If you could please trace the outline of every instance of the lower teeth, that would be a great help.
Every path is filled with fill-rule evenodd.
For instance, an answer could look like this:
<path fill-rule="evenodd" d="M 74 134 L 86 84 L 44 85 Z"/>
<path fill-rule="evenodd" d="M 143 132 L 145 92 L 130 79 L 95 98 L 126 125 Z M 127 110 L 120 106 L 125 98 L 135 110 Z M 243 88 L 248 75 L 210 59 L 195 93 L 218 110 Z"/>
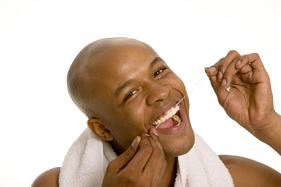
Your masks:
<path fill-rule="evenodd" d="M 173 120 L 177 122 L 176 126 L 179 126 L 181 122 L 181 120 L 179 116 L 175 114 L 175 115 L 172 116 Z"/>

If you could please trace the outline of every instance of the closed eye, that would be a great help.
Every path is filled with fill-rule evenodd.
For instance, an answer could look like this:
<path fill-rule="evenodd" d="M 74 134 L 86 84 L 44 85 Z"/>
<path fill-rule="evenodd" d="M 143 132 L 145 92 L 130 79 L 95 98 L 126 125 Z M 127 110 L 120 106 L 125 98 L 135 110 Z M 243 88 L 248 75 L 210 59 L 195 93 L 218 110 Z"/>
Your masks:
<path fill-rule="evenodd" d="M 162 67 L 158 69 L 153 73 L 153 77 L 155 78 L 159 76 L 165 71 L 167 70 L 167 67 Z"/>

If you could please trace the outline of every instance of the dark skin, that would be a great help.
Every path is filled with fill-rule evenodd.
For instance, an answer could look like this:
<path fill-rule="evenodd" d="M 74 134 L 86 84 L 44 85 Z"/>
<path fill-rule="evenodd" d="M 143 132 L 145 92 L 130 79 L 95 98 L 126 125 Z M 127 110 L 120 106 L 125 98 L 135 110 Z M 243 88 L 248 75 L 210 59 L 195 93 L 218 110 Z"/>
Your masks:
<path fill-rule="evenodd" d="M 256 137 L 276 150 L 281 155 L 281 144 L 280 140 L 281 132 L 281 117 L 274 109 L 272 91 L 269 76 L 264 67 L 258 54 L 250 54 L 241 56 L 237 51 L 230 51 L 227 55 L 211 68 L 206 68 L 206 72 L 210 79 L 210 81 L 220 104 L 224 109 L 228 115 L 230 117 Z"/>
<path fill-rule="evenodd" d="M 75 102 L 88 117 L 88 125 L 91 130 L 102 139 L 110 142 L 114 150 L 118 153 L 118 157 L 109 164 L 103 182 L 103 187 L 120 186 L 173 186 L 176 172 L 176 158 L 190 150 L 194 142 L 194 137 L 189 118 L 189 103 L 187 97 L 180 106 L 180 111 L 183 124 L 180 130 L 167 133 L 153 127 L 152 124 L 158 116 L 174 105 L 182 96 L 186 95 L 185 87 L 182 82 L 152 48 L 145 44 L 135 40 L 123 38 L 102 40 L 89 46 L 80 53 L 71 68 L 68 76 L 70 92 Z M 269 78 L 258 56 L 252 54 L 242 56 L 233 50 L 211 68 L 206 68 L 206 72 L 217 95 L 220 103 L 228 115 L 259 139 L 267 143 L 280 153 L 279 128 L 281 121 L 279 115 L 274 111 Z M 281 175 L 276 171 L 255 161 L 239 157 L 229 156 L 219 156 L 231 173 L 235 186 L 281 186 Z M 57 179 L 59 172 L 58 167 L 42 175 L 34 182 L 33 186 L 58 186 Z M 74 89 L 71 85 L 74 81 L 79 87 Z M 242 63 L 237 63 L 238 59 Z"/>

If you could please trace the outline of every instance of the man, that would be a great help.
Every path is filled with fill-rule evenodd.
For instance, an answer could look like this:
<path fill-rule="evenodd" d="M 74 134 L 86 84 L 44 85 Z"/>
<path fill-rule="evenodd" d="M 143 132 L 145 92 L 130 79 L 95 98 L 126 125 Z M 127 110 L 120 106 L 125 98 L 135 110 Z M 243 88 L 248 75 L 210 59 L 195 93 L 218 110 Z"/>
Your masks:
<path fill-rule="evenodd" d="M 108 38 L 96 41 L 85 47 L 78 55 L 71 66 L 68 75 L 68 82 L 69 92 L 74 102 L 88 117 L 88 126 L 95 135 L 108 142 L 117 154 L 117 158 L 110 162 L 104 175 L 102 186 L 106 187 L 117 186 L 174 186 L 177 170 L 177 157 L 189 152 L 194 144 L 194 134 L 190 124 L 189 115 L 189 104 L 187 96 L 180 104 L 175 118 L 167 115 L 175 108 L 177 102 L 187 94 L 183 83 L 152 48 L 143 42 L 126 38 Z M 280 154 L 281 150 L 281 118 L 274 110 L 269 77 L 266 72 L 258 55 L 252 54 L 242 56 L 235 51 L 231 51 L 215 65 L 205 69 L 220 104 L 228 115 L 256 137 L 269 145 Z M 271 168 L 255 161 L 240 157 L 230 156 L 219 156 L 228 169 L 230 173 L 235 186 L 281 186 L 281 174 Z M 59 168 L 55 168 L 44 173 L 36 179 L 32 186 L 58 186 Z"/>

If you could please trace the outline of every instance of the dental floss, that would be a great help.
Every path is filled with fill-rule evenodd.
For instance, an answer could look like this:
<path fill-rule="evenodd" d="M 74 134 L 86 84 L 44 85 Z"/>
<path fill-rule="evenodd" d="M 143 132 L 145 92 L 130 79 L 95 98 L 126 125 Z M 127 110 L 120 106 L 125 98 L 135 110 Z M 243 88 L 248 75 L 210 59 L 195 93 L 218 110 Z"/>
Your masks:
<path fill-rule="evenodd" d="M 192 93 L 197 86 L 205 79 L 205 76 L 202 76 L 200 80 L 196 82 L 196 84 L 191 88 L 190 93 Z M 177 102 L 175 106 L 179 106 L 179 105 L 187 96 L 187 94 L 185 95 Z M 161 125 L 159 124 L 156 126 L 155 127 L 156 129 Z"/>
<path fill-rule="evenodd" d="M 192 94 L 194 90 L 205 78 L 205 76 L 202 76 L 200 80 L 199 78 L 199 82 L 198 80 L 195 85 L 191 88 L 190 93 L 191 94 Z M 187 96 L 187 94 L 185 95 L 177 102 L 175 106 L 178 106 Z M 158 126 L 155 126 L 156 130 L 158 128 L 160 124 L 156 125 Z"/>
<path fill-rule="evenodd" d="M 184 99 L 187 95 L 184 95 L 176 104 L 176 106 L 180 104 Z"/>
<path fill-rule="evenodd" d="M 201 79 L 198 80 L 195 85 L 191 88 L 190 93 L 192 93 L 197 86 L 205 79 L 205 76 L 202 76 Z"/>
<path fill-rule="evenodd" d="M 179 106 L 179 105 L 184 99 L 185 97 L 186 99 L 187 95 L 184 95 L 176 104 L 175 106 Z M 158 128 L 160 124 L 159 124 L 155 126 L 156 130 Z"/>

